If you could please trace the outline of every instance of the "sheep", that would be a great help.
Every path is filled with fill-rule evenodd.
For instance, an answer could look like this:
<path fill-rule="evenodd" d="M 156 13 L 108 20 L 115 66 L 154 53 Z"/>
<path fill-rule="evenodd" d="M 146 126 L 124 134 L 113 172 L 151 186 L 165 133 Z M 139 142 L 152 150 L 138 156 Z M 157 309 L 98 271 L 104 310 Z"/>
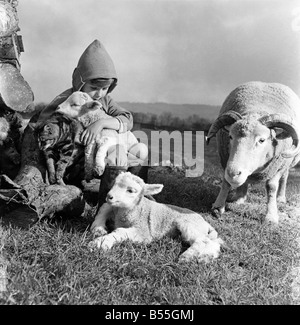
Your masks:
<path fill-rule="evenodd" d="M 248 184 L 258 182 L 266 182 L 267 198 L 267 212 L 264 220 L 277 225 L 279 220 L 276 197 L 279 202 L 286 203 L 286 186 L 289 170 L 299 162 L 300 156 L 299 136 L 300 132 L 300 101 L 298 96 L 287 86 L 277 83 L 267 83 L 256 81 L 252 81 L 239 86 L 228 95 L 221 108 L 218 118 L 212 124 L 207 135 L 207 144 L 212 137 L 216 136 L 221 164 L 224 170 L 224 175 L 220 191 L 212 208 L 217 214 L 222 214 L 225 210 L 226 200 L 231 187 L 237 190 L 234 199 L 239 204 L 244 203 L 247 197 Z"/>
<path fill-rule="evenodd" d="M 155 239 L 160 239 L 166 235 L 174 237 L 179 231 L 184 241 L 186 241 L 191 245 L 180 257 L 180 261 L 188 261 L 195 258 L 206 262 L 219 256 L 220 248 L 223 242 L 218 236 L 217 232 L 209 223 L 205 221 L 201 215 L 188 209 L 178 207 L 173 205 L 160 203 L 148 199 L 144 195 L 153 195 L 158 193 L 163 189 L 163 184 L 147 184 L 139 177 L 128 172 L 124 172 L 118 175 L 113 186 L 107 195 L 106 201 L 99 210 L 91 227 L 92 232 L 101 236 L 94 239 L 89 245 L 92 250 L 97 248 L 107 251 L 116 243 L 124 241 L 128 239 L 134 242 L 143 243 L 149 243 Z M 112 218 L 114 222 L 114 230 L 107 234 L 106 225 L 107 218 Z"/>
<path fill-rule="evenodd" d="M 115 130 L 109 129 L 103 129 L 98 137 L 90 144 L 85 149 L 85 177 L 87 181 L 91 180 L 93 177 L 93 169 L 99 177 L 103 174 L 105 167 L 105 158 L 110 147 L 119 144 L 125 147 L 126 152 L 138 143 L 138 141 L 132 132 L 128 131 L 123 133 L 119 133 Z M 113 118 L 102 109 L 102 104 L 98 101 L 94 101 L 87 93 L 76 91 L 71 94 L 64 102 L 59 105 L 55 111 L 76 119 L 85 127 L 98 120 L 104 118 Z"/>

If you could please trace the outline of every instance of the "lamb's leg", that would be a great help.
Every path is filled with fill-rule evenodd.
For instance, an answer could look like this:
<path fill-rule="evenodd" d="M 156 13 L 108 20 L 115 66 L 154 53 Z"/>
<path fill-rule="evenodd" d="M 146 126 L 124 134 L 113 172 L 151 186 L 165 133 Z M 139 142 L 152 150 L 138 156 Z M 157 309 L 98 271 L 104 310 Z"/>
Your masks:
<path fill-rule="evenodd" d="M 217 209 L 221 214 L 225 212 L 225 205 L 227 197 L 231 187 L 229 183 L 226 180 L 224 176 L 222 183 L 220 191 L 217 198 L 212 207 L 213 211 L 215 209 Z"/>
<path fill-rule="evenodd" d="M 220 252 L 220 247 L 222 242 L 223 241 L 219 238 L 215 240 L 212 240 L 206 237 L 206 238 L 199 239 L 195 242 L 182 254 L 181 255 L 179 259 L 179 262 L 187 262 L 192 260 L 193 259 L 197 259 L 201 261 L 208 262 L 218 257 Z"/>
<path fill-rule="evenodd" d="M 196 215 L 188 215 L 187 217 L 183 217 L 176 220 L 176 227 L 180 232 L 183 240 L 187 242 L 191 245 L 180 257 L 179 261 L 184 262 L 196 259 L 207 262 L 211 259 L 217 258 L 219 254 L 222 241 L 218 236 L 218 234 L 215 229 L 211 226 L 199 215 L 195 214 Z"/>
<path fill-rule="evenodd" d="M 97 144 L 94 169 L 97 175 L 100 176 L 102 175 L 105 169 L 105 159 L 107 155 L 109 148 L 115 145 L 116 145 L 116 139 L 112 137 L 102 137 L 100 142 L 98 143 Z"/>
<path fill-rule="evenodd" d="M 279 220 L 277 205 L 276 198 L 277 192 L 279 185 L 280 174 L 277 174 L 271 179 L 266 182 L 267 198 L 267 208 L 266 221 L 269 221 L 273 223 L 277 224 Z"/>
<path fill-rule="evenodd" d="M 136 228 L 130 227 L 132 228 L 117 228 L 116 230 L 109 234 L 95 239 L 91 242 L 89 244 L 90 249 L 92 250 L 96 248 L 101 249 L 105 251 L 111 249 L 114 244 L 127 240 L 130 240 L 136 242 L 142 242 L 145 240 L 140 235 Z"/>
<path fill-rule="evenodd" d="M 277 196 L 277 201 L 281 203 L 286 203 L 286 189 L 287 181 L 289 173 L 289 172 L 288 168 L 283 174 L 280 179 L 279 182 L 279 186 Z"/>
<path fill-rule="evenodd" d="M 89 182 L 90 181 L 93 179 L 93 175 L 94 159 L 94 152 L 96 145 L 95 141 L 93 141 L 93 142 L 86 146 L 85 149 L 85 167 L 84 165 L 85 171 L 85 180 Z"/>
<path fill-rule="evenodd" d="M 95 219 L 90 228 L 92 233 L 96 236 L 102 236 L 107 234 L 106 226 L 106 222 L 112 210 L 111 206 L 109 204 L 105 203 L 100 207 L 100 208 L 97 214 L 96 213 Z"/>

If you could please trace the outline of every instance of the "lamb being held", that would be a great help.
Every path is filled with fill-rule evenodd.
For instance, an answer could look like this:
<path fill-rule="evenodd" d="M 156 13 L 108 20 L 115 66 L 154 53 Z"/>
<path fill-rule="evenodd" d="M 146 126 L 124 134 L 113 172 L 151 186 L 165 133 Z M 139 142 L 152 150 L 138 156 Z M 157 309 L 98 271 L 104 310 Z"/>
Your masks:
<path fill-rule="evenodd" d="M 109 129 L 103 129 L 98 137 L 90 144 L 85 149 L 85 176 L 86 180 L 91 180 L 93 177 L 93 169 L 99 177 L 103 174 L 105 167 L 105 158 L 110 147 L 119 144 L 123 146 L 127 152 L 139 143 L 138 141 L 132 132 L 128 131 L 123 133 L 119 133 L 115 130 Z M 87 93 L 76 91 L 71 94 L 64 102 L 59 105 L 56 111 L 57 112 L 64 114 L 77 120 L 82 123 L 85 128 L 96 121 L 105 118 L 113 118 L 103 110 L 100 102 L 92 99 Z"/>
<path fill-rule="evenodd" d="M 149 243 L 155 239 L 159 239 L 167 235 L 173 237 L 180 231 L 183 240 L 189 243 L 190 247 L 181 255 L 180 261 L 187 261 L 194 258 L 206 262 L 219 256 L 220 247 L 223 242 L 218 236 L 216 230 L 197 213 L 187 209 L 167 204 L 160 203 L 147 199 L 144 195 L 153 195 L 162 191 L 163 184 L 145 184 L 143 180 L 137 176 L 128 172 L 118 175 L 112 188 L 109 192 L 106 199 L 107 203 L 103 204 L 95 218 L 91 228 L 92 233 L 101 235 L 94 239 L 89 245 L 91 249 L 98 248 L 104 250 L 108 250 L 115 244 L 127 240 L 142 243 Z M 106 225 L 107 218 L 113 218 L 114 222 L 114 229 L 111 233 L 107 234 Z"/>

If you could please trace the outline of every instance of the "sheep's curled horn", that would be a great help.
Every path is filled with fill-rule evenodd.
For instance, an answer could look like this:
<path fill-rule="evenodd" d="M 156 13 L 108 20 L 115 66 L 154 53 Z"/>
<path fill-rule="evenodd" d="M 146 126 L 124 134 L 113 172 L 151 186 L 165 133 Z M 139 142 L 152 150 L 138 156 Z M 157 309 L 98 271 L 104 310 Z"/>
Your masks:
<path fill-rule="evenodd" d="M 290 118 L 284 114 L 271 114 L 263 116 L 259 119 L 260 123 L 261 123 L 271 129 L 276 127 L 281 128 L 287 132 L 291 136 L 293 140 L 293 148 L 281 153 L 284 158 L 290 158 L 297 154 L 300 151 L 299 134 L 298 130 L 296 126 Z M 231 125 L 243 117 L 238 113 L 233 111 L 229 111 L 219 116 L 211 126 L 209 130 L 208 135 L 206 139 L 207 145 L 211 138 L 215 136 L 218 131 L 225 126 Z"/>
<path fill-rule="evenodd" d="M 242 119 L 242 118 L 241 114 L 231 110 L 219 116 L 214 122 L 211 126 L 209 130 L 208 134 L 206 138 L 206 143 L 209 144 L 211 138 L 215 136 L 218 131 L 225 126 L 231 125 L 232 124 L 236 122 L 237 120 Z"/>
<path fill-rule="evenodd" d="M 260 122 L 264 125 L 271 129 L 276 127 L 284 130 L 292 137 L 293 141 L 293 148 L 290 149 L 281 153 L 281 155 L 285 158 L 290 158 L 294 156 L 300 151 L 299 134 L 297 127 L 289 117 L 283 114 L 273 114 L 269 115 L 266 115 L 259 119 Z"/>

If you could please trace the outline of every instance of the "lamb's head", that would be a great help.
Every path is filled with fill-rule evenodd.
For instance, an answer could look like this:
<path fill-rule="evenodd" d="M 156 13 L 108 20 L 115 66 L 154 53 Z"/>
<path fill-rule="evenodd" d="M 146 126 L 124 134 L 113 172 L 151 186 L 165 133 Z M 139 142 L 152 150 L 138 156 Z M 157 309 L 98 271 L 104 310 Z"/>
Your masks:
<path fill-rule="evenodd" d="M 57 112 L 65 114 L 68 116 L 75 118 L 79 117 L 87 113 L 99 109 L 97 108 L 101 108 L 101 104 L 97 101 L 93 100 L 88 94 L 80 91 L 76 91 L 71 94 L 64 102 L 59 105 L 56 111 Z"/>
<path fill-rule="evenodd" d="M 141 198 L 145 195 L 154 195 L 162 191 L 163 185 L 161 184 L 147 184 L 139 177 L 129 172 L 125 172 L 118 175 L 113 186 L 107 195 L 106 199 L 107 203 L 114 207 L 122 208 L 131 209 L 140 202 Z"/>
<path fill-rule="evenodd" d="M 225 171 L 225 179 L 234 187 L 240 186 L 247 180 L 248 176 L 265 168 L 273 158 L 276 153 L 286 158 L 293 158 L 299 151 L 299 131 L 290 118 L 283 114 L 273 114 L 264 116 L 251 114 L 243 116 L 233 111 L 229 111 L 218 117 L 211 127 L 208 135 L 208 139 L 212 138 L 221 128 L 229 134 L 223 133 L 223 137 L 228 137 L 228 148 L 223 148 L 219 150 L 228 150 L 228 159 Z M 280 152 L 276 149 L 277 145 L 279 149 L 279 141 L 286 140 L 287 145 L 282 148 L 286 148 Z"/>

